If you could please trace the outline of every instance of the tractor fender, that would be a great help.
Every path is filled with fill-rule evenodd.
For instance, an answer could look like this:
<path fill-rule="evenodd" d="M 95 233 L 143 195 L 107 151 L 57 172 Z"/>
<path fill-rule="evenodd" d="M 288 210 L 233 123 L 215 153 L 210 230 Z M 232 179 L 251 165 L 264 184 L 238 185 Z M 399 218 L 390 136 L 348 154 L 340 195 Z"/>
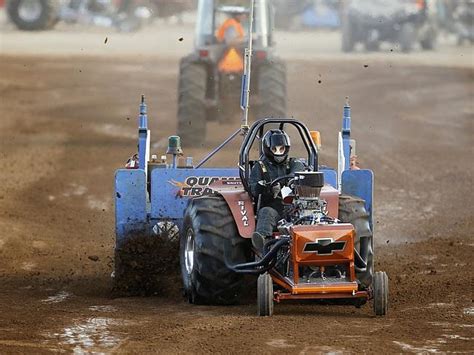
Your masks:
<path fill-rule="evenodd" d="M 249 193 L 245 190 L 240 182 L 234 182 L 218 181 L 209 186 L 214 192 L 220 194 L 225 200 L 232 214 L 241 237 L 249 239 L 255 230 L 255 218 L 253 202 Z"/>

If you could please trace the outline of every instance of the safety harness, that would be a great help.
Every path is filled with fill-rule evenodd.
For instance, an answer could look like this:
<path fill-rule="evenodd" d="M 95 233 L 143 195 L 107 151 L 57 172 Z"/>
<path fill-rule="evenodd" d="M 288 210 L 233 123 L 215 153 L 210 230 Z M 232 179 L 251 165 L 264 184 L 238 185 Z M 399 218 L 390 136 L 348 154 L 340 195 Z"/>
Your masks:
<path fill-rule="evenodd" d="M 271 179 L 270 174 L 266 165 L 264 161 L 260 160 L 258 161 L 259 165 L 261 174 L 262 175 L 264 180 L 267 184 L 271 183 L 272 180 Z M 290 173 L 291 169 L 291 164 L 294 160 L 293 158 L 289 158 L 285 163 L 286 173 L 287 176 Z"/>

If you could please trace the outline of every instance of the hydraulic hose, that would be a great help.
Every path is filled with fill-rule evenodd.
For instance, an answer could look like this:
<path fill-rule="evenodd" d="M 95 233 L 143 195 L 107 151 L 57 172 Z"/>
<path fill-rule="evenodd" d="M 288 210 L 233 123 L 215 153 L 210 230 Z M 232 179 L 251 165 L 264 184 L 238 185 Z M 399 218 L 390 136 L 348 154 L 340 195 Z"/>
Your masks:
<path fill-rule="evenodd" d="M 226 259 L 226 266 L 230 269 L 237 273 L 246 274 L 253 274 L 257 275 L 262 274 L 273 268 L 277 261 L 278 251 L 284 246 L 289 244 L 290 238 L 284 238 L 273 241 L 268 242 L 274 244 L 270 250 L 259 260 L 254 262 L 245 263 L 234 265 L 229 265 Z"/>
<path fill-rule="evenodd" d="M 363 259 L 355 247 L 354 250 L 354 258 L 355 270 L 358 272 L 365 272 L 367 268 L 367 262 L 364 260 Z"/>

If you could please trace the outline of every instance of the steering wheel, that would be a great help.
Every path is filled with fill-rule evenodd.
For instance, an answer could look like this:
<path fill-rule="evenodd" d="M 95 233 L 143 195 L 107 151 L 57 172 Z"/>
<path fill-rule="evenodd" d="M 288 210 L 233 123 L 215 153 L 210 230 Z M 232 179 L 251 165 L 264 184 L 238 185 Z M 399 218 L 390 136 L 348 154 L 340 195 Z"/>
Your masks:
<path fill-rule="evenodd" d="M 268 186 L 272 187 L 274 186 L 281 181 L 286 181 L 287 179 L 290 186 L 291 184 L 291 180 L 295 179 L 294 178 L 294 174 L 289 174 L 284 176 L 278 177 L 272 181 L 270 182 Z"/>

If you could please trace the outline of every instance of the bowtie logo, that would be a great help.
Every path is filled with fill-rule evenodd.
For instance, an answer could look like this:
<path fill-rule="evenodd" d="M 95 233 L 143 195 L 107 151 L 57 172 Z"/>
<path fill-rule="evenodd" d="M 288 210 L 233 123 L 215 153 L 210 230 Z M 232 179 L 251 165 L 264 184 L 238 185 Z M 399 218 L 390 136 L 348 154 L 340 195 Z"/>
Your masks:
<path fill-rule="evenodd" d="M 319 239 L 314 242 L 310 242 L 306 243 L 304 247 L 303 252 L 308 253 L 315 253 L 319 255 L 333 255 L 334 252 L 339 252 L 344 250 L 346 243 L 345 241 L 338 241 L 334 242 L 333 238 L 322 238 L 324 239 Z"/>

